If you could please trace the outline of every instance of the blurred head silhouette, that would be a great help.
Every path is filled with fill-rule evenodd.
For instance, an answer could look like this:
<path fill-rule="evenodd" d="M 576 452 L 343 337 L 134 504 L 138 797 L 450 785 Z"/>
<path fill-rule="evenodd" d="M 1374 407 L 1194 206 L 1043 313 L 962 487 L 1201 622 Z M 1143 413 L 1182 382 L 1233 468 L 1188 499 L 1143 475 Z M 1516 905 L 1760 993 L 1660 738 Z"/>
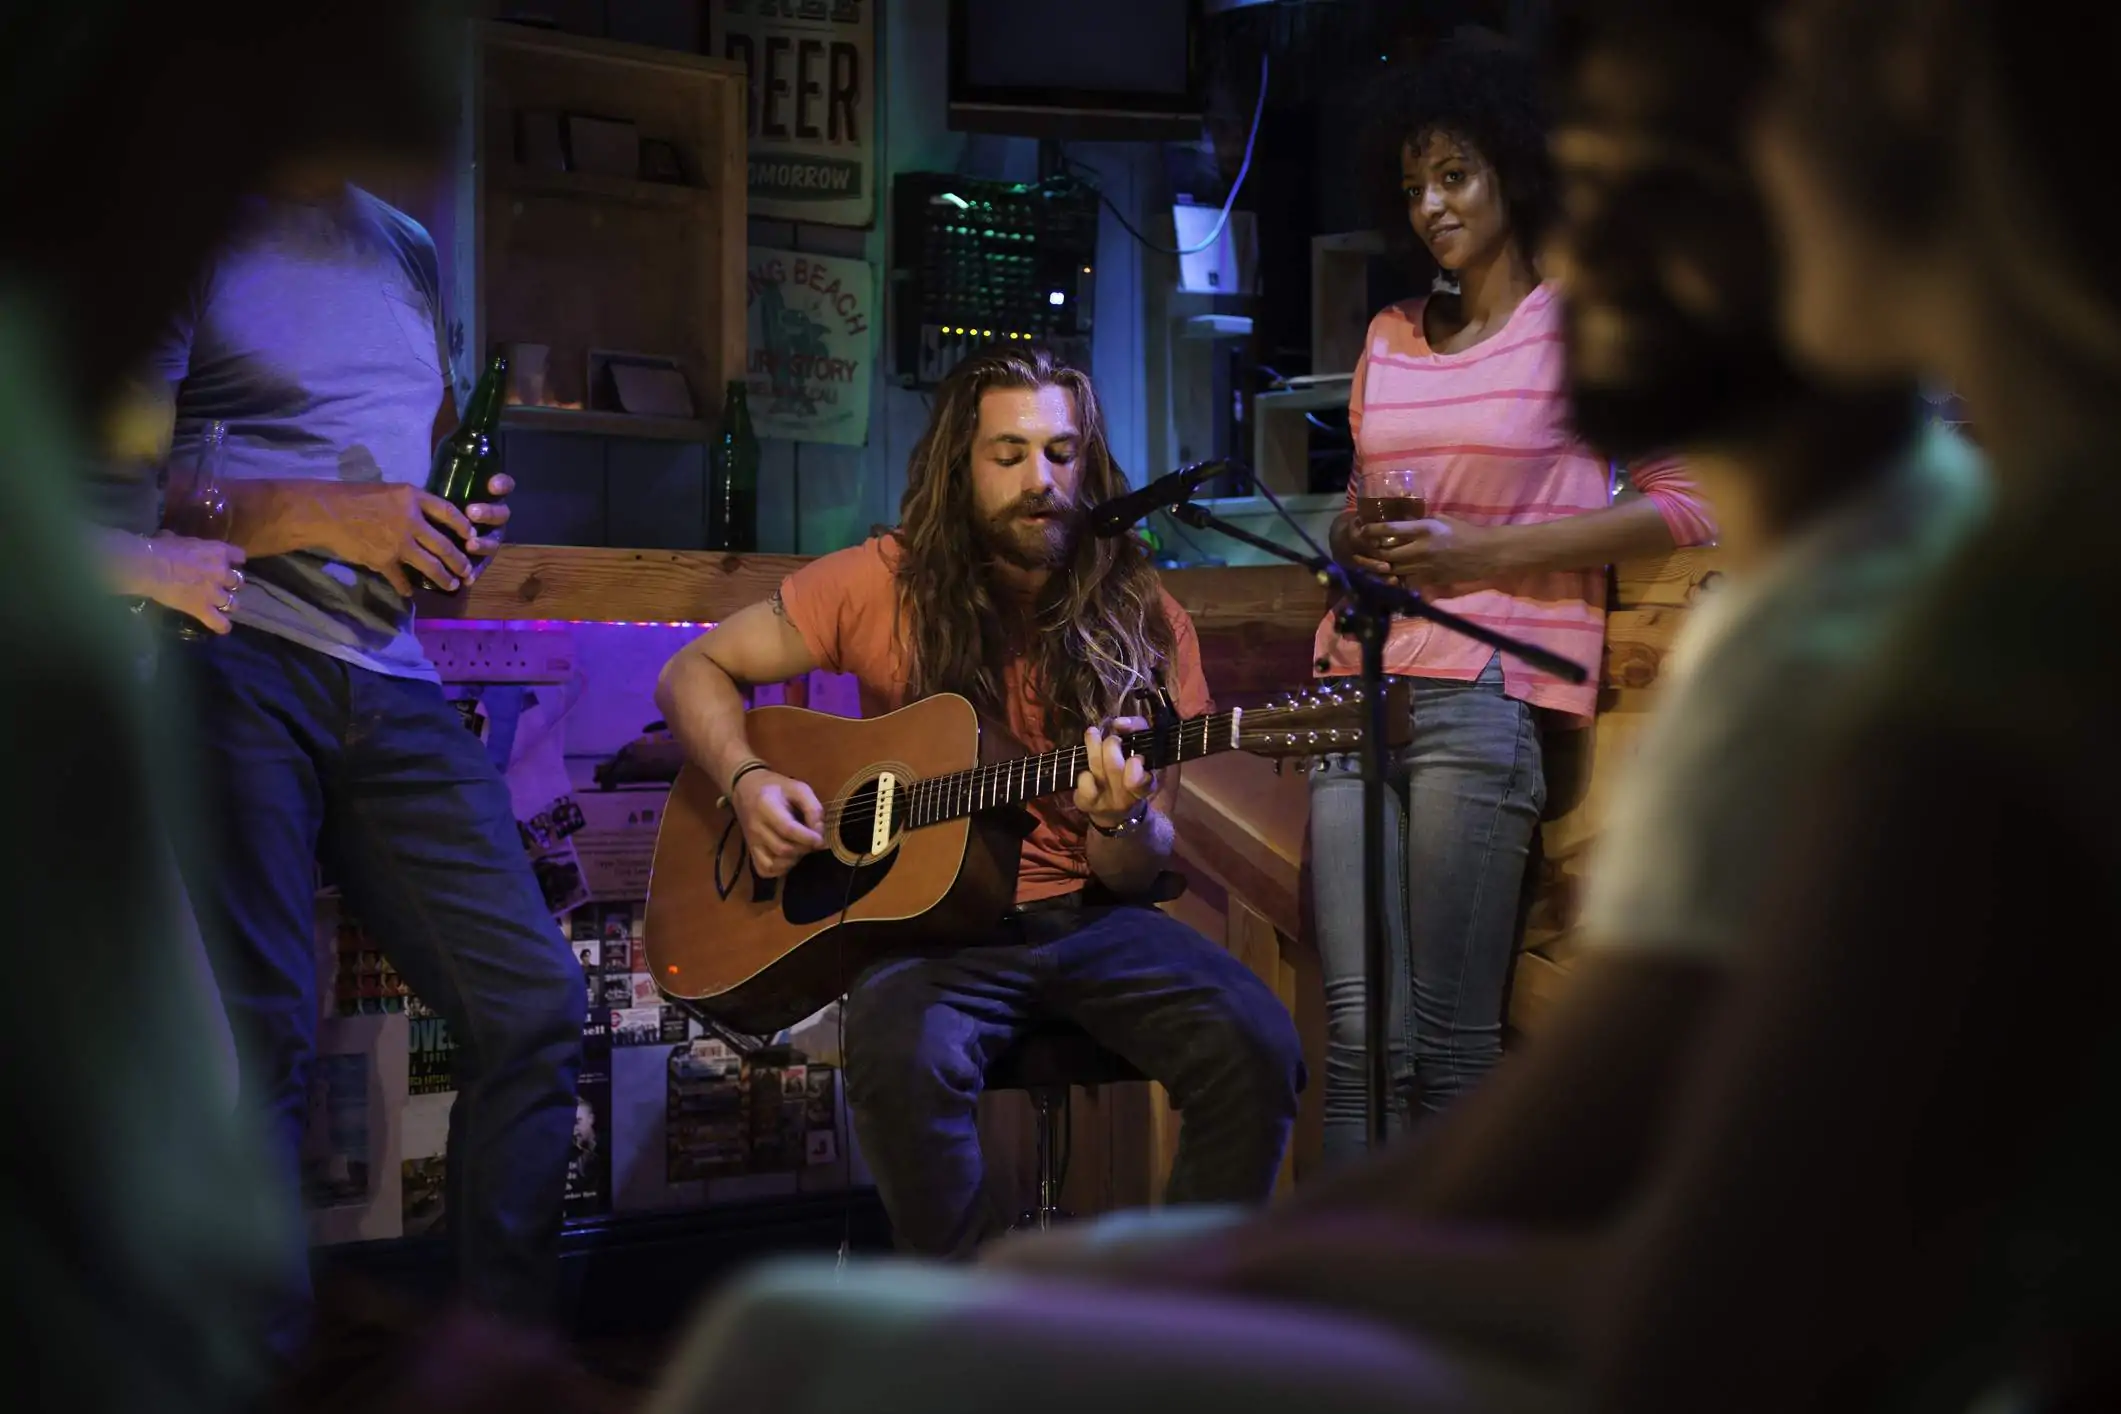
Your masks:
<path fill-rule="evenodd" d="M 1746 165 L 1745 124 L 1763 72 L 1765 51 L 1757 35 L 1758 5 L 1735 5 L 1715 15 L 1682 16 L 1642 0 L 1576 0 L 1556 13 L 1551 50 L 1559 213 L 1543 253 L 1548 273 L 1564 292 L 1572 418 L 1578 432 L 1603 454 L 1625 461 L 1726 436 L 1777 416 L 1794 399 L 1814 392 L 1786 356 L 1778 326 L 1780 284 L 1761 194 Z"/>
<path fill-rule="evenodd" d="M 1786 327 L 1799 354 L 1842 375 L 1937 370 L 1971 393 L 1998 363 L 2035 359 L 2052 372 L 2121 371 L 2121 273 L 2108 252 L 2104 171 L 2111 159 L 2110 56 L 2121 25 L 2113 11 L 2032 0 L 2005 7 L 1999 0 L 1788 0 L 1770 8 L 1775 68 L 1754 133 L 1753 151 L 1787 262 Z"/>
<path fill-rule="evenodd" d="M 386 161 L 424 153 L 437 147 L 451 111 L 449 55 L 461 6 L 453 0 L 333 0 L 276 5 L 209 0 L 177 5 L 163 0 L 6 0 L 0 15 L 0 187 L 12 194 L 0 223 L 0 279 L 37 291 L 62 337 L 58 374 L 69 393 L 83 401 L 98 398 L 145 348 L 227 227 L 241 193 L 273 185 L 282 170 L 300 164 Z"/>

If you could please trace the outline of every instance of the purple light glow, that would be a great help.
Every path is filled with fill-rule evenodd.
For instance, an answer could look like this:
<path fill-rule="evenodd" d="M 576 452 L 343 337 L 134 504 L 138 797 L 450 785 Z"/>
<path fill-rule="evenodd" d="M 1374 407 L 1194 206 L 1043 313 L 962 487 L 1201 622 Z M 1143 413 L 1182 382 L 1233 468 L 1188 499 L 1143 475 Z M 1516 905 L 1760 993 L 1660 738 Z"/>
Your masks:
<path fill-rule="evenodd" d="M 686 621 L 644 621 L 541 619 L 468 619 L 433 617 L 423 617 L 418 621 L 421 626 L 447 627 L 453 629 L 494 631 L 498 630 L 537 631 L 574 628 L 579 626 L 713 629 L 716 622 Z"/>

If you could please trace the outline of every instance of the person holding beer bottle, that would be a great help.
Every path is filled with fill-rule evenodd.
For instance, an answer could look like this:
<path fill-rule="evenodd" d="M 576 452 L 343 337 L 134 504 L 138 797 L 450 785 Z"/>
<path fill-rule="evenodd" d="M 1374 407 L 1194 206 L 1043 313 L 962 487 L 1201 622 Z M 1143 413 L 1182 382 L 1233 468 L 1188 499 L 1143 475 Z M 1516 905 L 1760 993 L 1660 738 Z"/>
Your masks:
<path fill-rule="evenodd" d="M 318 979 L 311 945 L 319 861 L 397 969 L 458 1036 L 458 1100 L 451 1117 L 449 1232 L 466 1298 L 499 1315 L 536 1322 L 550 1315 L 584 1014 L 581 978 L 522 851 L 509 794 L 494 763 L 448 702 L 413 630 L 413 587 L 459 588 L 496 546 L 512 486 L 493 455 L 503 364 L 496 360 L 467 401 L 465 435 L 449 438 L 454 411 L 435 245 L 416 221 L 347 180 L 355 164 L 333 160 L 288 173 L 248 204 L 235 235 L 194 288 L 156 356 L 175 398 L 172 505 L 194 495 L 185 471 L 212 424 L 226 425 L 218 475 L 245 581 L 229 605 L 232 629 L 170 649 L 197 691 L 210 859 L 188 860 L 192 896 L 219 949 L 215 970 L 237 1040 L 245 1091 L 271 1122 L 287 1185 L 294 1191 L 316 1036 Z M 291 1353 L 307 1326 L 307 1270 L 291 1271 L 277 1341 Z"/>

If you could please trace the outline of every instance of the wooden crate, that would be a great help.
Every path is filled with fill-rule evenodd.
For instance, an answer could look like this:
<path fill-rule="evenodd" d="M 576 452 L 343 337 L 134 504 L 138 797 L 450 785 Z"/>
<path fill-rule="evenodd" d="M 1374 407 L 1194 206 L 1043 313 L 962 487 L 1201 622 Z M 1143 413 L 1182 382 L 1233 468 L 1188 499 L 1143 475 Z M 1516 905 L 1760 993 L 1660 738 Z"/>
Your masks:
<path fill-rule="evenodd" d="M 1362 350 L 1364 336 L 1376 308 L 1370 289 L 1370 272 L 1373 261 L 1388 250 L 1384 236 L 1376 230 L 1313 236 L 1311 245 L 1312 373 L 1353 373 Z"/>
<path fill-rule="evenodd" d="M 483 351 L 520 341 L 549 346 L 548 400 L 572 406 L 509 408 L 503 425 L 528 429 L 705 441 L 718 419 L 726 382 L 742 376 L 745 351 L 746 178 L 743 68 L 727 61 L 498 23 L 474 25 L 466 58 L 452 200 L 433 224 L 451 265 L 445 276 L 450 307 L 462 324 L 459 374 L 474 376 Z M 518 113 L 594 116 L 632 122 L 639 138 L 671 144 L 683 167 L 684 183 L 531 167 L 518 159 Z M 592 409 L 586 385 L 590 350 L 669 356 L 683 371 L 697 413 L 691 418 L 652 418 Z"/>

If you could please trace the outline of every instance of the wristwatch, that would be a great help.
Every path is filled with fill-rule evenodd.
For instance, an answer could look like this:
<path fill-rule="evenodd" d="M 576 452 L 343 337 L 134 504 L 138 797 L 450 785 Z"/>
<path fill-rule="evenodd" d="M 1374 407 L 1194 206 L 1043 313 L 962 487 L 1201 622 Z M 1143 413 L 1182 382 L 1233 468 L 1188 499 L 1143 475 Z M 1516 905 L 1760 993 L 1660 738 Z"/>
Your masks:
<path fill-rule="evenodd" d="M 1138 801 L 1130 815 L 1114 826 L 1108 827 L 1093 820 L 1089 824 L 1100 834 L 1109 838 L 1118 838 L 1133 834 L 1148 818 L 1150 803 L 1149 798 L 1145 797 Z"/>

